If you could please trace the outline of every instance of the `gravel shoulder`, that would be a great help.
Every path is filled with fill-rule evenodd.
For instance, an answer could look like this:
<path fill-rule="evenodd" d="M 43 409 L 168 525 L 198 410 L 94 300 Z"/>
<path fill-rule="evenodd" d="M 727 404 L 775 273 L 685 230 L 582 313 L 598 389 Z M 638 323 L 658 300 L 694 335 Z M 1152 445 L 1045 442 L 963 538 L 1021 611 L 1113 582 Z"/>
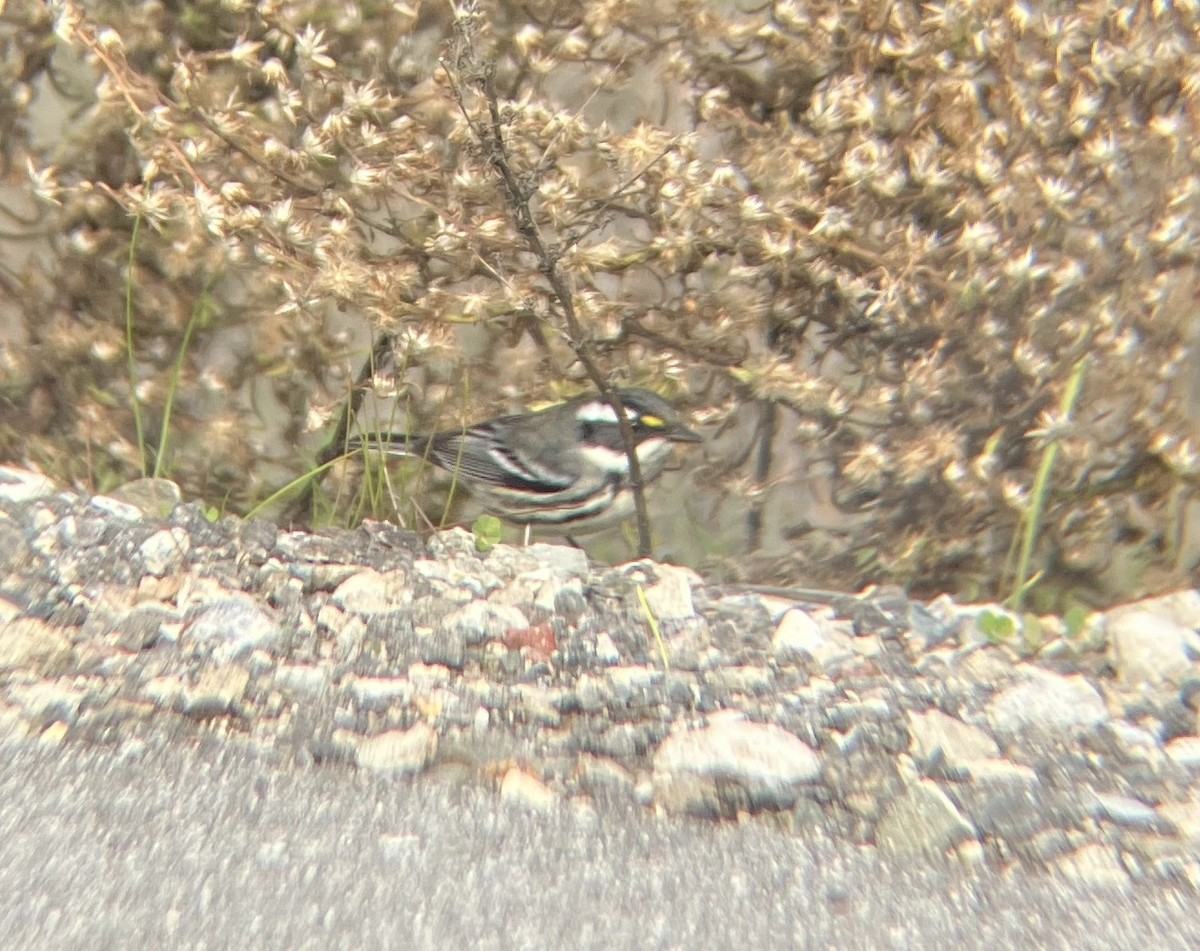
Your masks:
<path fill-rule="evenodd" d="M 110 496 L 83 498 L 24 470 L 0 469 L 0 745 L 11 753 L 2 818 L 13 867 L 63 922 L 75 903 L 35 861 L 53 866 L 58 843 L 88 842 L 75 804 L 113 802 L 99 849 L 117 872 L 74 887 L 118 889 L 132 908 L 141 869 L 198 878 L 210 902 L 226 882 L 192 861 L 203 854 L 230 870 L 230 908 L 260 879 L 286 910 L 285 878 L 307 869 L 314 889 L 332 875 L 337 842 L 365 871 L 404 856 L 412 810 L 431 816 L 428 848 L 458 848 L 465 866 L 431 865 L 423 873 L 421 922 L 494 886 L 477 868 L 496 872 L 495 888 L 512 888 L 533 852 L 586 866 L 577 873 L 605 892 L 624 874 L 648 895 L 641 924 L 665 948 L 707 916 L 695 897 L 726 905 L 745 887 L 752 905 L 788 908 L 794 892 L 840 921 L 860 898 L 930 894 L 912 875 L 949 883 L 942 902 L 976 918 L 1013 882 L 1012 900 L 1108 901 L 1171 921 L 1177 897 L 1200 888 L 1200 593 L 1186 590 L 1094 615 L 1077 631 L 1052 618 L 1033 628 L 995 606 L 914 602 L 891 590 L 816 602 L 794 593 L 714 587 L 689 570 L 646 562 L 603 568 L 571 548 L 541 545 L 479 553 L 463 531 L 423 539 L 385 524 L 310 535 L 230 518 L 212 522 L 169 483 L 145 480 Z M 245 787 L 277 790 L 279 852 L 266 832 L 252 845 L 259 802 Z M 490 841 L 473 825 L 511 831 L 517 864 L 465 843 Z M 391 886 L 366 880 L 361 908 L 329 934 L 360 934 L 371 888 L 377 899 Z M 186 916 L 186 902 L 171 900 L 141 927 L 143 936 Z M 375 802 L 376 825 L 356 827 L 356 802 Z M 195 840 L 173 853 L 153 845 L 176 834 Z M 6 916 L 15 926 L 37 928 L 19 904 Z M 184 812 L 148 808 L 159 795 L 179 802 Z M 652 838 L 666 851 L 640 854 L 636 843 Z M 54 776 L 79 794 L 55 797 Z M 308 921 L 298 908 L 276 927 Z M 849 885 L 820 877 L 843 868 Z M 863 928 L 892 919 L 870 911 Z M 617 890 L 614 909 L 636 899 Z"/>

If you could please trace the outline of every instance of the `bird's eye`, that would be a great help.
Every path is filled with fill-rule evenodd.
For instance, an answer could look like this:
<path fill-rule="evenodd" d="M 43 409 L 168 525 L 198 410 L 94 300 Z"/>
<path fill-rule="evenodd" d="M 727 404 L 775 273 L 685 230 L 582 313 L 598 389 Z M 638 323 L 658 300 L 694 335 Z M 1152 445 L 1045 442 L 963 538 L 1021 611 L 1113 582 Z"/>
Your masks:
<path fill-rule="evenodd" d="M 652 415 L 641 415 L 638 420 L 641 424 L 650 429 L 664 429 L 665 423 L 662 418 Z"/>

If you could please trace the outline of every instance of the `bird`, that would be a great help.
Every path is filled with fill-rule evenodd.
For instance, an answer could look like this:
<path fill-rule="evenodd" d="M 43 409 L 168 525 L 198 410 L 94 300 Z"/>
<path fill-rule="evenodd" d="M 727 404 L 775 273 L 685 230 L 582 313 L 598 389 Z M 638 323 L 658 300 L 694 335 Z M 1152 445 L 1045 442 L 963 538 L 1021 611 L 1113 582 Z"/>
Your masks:
<path fill-rule="evenodd" d="M 370 446 L 390 455 L 424 458 L 451 474 L 492 514 L 527 528 L 534 526 L 558 526 L 573 533 L 595 531 L 629 518 L 635 508 L 629 461 L 614 408 L 601 396 L 583 396 L 542 410 L 498 417 L 459 429 L 420 435 L 387 432 L 353 437 L 346 444 L 346 455 Z M 615 391 L 628 418 L 644 484 L 649 484 L 662 474 L 676 444 L 702 442 L 702 436 L 684 426 L 678 413 L 667 400 L 644 388 L 622 388 Z"/>

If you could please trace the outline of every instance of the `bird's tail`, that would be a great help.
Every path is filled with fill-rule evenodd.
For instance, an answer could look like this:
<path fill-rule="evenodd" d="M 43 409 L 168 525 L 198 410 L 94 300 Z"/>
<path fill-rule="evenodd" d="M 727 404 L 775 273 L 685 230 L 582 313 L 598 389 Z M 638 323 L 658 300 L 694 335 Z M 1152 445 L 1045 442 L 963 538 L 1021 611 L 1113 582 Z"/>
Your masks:
<path fill-rule="evenodd" d="M 360 434 L 347 440 L 343 455 L 351 455 L 361 450 L 379 452 L 392 455 L 421 457 L 428 452 L 428 437 L 419 435 L 387 432 Z"/>

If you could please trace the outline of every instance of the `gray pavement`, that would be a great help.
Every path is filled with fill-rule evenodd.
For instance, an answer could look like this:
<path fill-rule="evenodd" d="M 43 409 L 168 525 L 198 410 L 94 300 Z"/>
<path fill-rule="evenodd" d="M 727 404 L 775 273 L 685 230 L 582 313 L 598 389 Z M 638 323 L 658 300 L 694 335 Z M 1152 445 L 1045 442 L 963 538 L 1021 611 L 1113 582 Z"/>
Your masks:
<path fill-rule="evenodd" d="M 630 948 L 1079 949 L 1200 947 L 1200 916 L 1191 890 L 1144 886 L 1119 891 L 1030 874 L 1002 876 L 926 861 L 885 862 L 872 850 L 788 836 L 759 823 L 737 826 L 657 820 L 638 813 L 590 813 L 571 806 L 539 815 L 505 804 L 486 792 L 433 783 L 388 781 L 336 767 L 305 769 L 271 767 L 225 745 L 206 752 L 168 746 L 131 758 L 75 747 L 46 751 L 18 745 L 0 749 L 0 930 L 4 947 L 25 949 L 172 948 Z"/>

